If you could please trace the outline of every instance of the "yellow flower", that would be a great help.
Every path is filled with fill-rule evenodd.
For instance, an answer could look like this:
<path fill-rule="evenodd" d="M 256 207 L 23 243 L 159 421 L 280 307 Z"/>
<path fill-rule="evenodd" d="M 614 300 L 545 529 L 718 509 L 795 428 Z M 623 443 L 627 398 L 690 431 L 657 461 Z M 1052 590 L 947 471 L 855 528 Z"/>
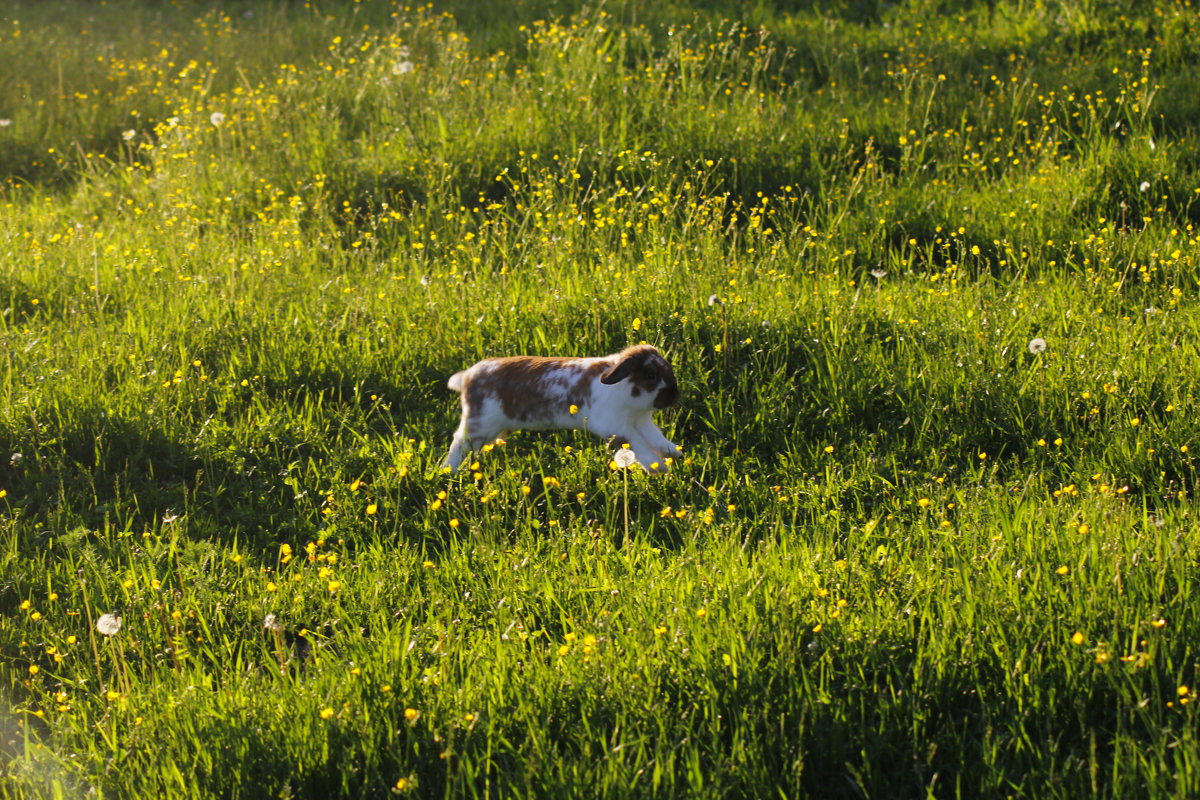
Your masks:
<path fill-rule="evenodd" d="M 377 511 L 378 507 L 376 503 L 369 503 L 366 508 L 366 515 L 375 515 Z"/>
<path fill-rule="evenodd" d="M 640 317 L 635 317 L 632 323 L 632 329 L 635 331 L 639 331 L 642 325 L 642 321 Z"/>
<path fill-rule="evenodd" d="M 404 710 L 405 719 L 410 725 L 416 722 L 420 716 L 420 712 L 413 708 L 409 707 Z"/>
<path fill-rule="evenodd" d="M 1065 575 L 1069 573 L 1069 569 L 1066 565 L 1062 565 L 1056 569 L 1056 574 L 1061 575 Z"/>
<path fill-rule="evenodd" d="M 460 521 L 456 518 L 452 518 L 449 522 L 450 528 L 455 528 L 459 527 Z"/>
<path fill-rule="evenodd" d="M 1071 638 L 1072 643 L 1076 645 L 1080 645 L 1084 644 L 1085 640 L 1084 635 L 1080 632 L 1075 632 Z"/>
<path fill-rule="evenodd" d="M 319 713 L 320 718 L 326 720 L 331 718 L 335 714 L 333 707 L 326 707 L 321 709 Z"/>
<path fill-rule="evenodd" d="M 332 593 L 340 590 L 343 586 L 342 582 L 335 580 L 331 580 L 328 584 L 328 591 Z"/>
<path fill-rule="evenodd" d="M 569 407 L 569 414 L 574 415 L 579 412 L 579 407 L 572 403 Z"/>

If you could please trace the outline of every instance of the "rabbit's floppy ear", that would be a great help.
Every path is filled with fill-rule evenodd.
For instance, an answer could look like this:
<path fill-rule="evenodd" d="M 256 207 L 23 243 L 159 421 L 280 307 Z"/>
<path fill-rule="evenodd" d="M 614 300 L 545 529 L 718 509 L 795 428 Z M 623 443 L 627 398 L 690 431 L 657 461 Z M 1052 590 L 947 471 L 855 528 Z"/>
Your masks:
<path fill-rule="evenodd" d="M 635 353 L 624 358 L 610 370 L 603 374 L 600 378 L 601 383 L 608 385 L 614 384 L 629 376 L 634 369 L 639 365 L 643 359 L 640 353 Z"/>

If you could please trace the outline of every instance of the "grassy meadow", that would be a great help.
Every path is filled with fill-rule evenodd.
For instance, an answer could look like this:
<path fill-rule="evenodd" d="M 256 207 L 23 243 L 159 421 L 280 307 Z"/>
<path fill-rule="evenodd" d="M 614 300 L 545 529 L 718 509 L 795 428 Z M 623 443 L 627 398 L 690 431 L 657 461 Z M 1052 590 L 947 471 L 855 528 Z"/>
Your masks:
<path fill-rule="evenodd" d="M 762 797 L 1197 797 L 1200 786 L 1200 542 L 1196 506 L 1200 420 L 1200 13 L 1190 0 L 1019 0 L 555 2 L 193 2 L 21 0 L 0 6 L 0 798 Z M 665 477 L 616 469 L 604 444 L 581 433 L 514 434 L 455 475 L 439 469 L 459 412 L 446 377 L 487 355 L 602 355 L 645 340 L 674 362 L 684 398 L 658 420 L 685 452 Z"/>

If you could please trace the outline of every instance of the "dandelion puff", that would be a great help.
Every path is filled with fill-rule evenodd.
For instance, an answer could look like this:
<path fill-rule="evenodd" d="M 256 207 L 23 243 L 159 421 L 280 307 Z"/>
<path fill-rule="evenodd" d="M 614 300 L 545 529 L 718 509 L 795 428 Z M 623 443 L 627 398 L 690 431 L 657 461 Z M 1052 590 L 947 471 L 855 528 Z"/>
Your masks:
<path fill-rule="evenodd" d="M 124 130 L 121 135 L 123 140 L 127 142 L 132 141 L 136 136 L 136 130 L 132 129 Z"/>
<path fill-rule="evenodd" d="M 282 632 L 283 626 L 277 618 L 276 614 L 272 612 L 266 615 L 263 621 L 263 626 L 264 628 L 274 632 Z"/>
<path fill-rule="evenodd" d="M 709 296 L 709 297 L 707 302 L 709 306 L 720 305 L 724 305 L 717 294 L 713 294 Z"/>
<path fill-rule="evenodd" d="M 121 630 L 122 624 L 120 615 L 113 613 L 103 614 L 97 621 L 96 626 L 97 630 L 103 635 L 109 637 L 114 636 Z"/>
<path fill-rule="evenodd" d="M 1038 355 L 1044 352 L 1047 348 L 1047 344 L 1044 339 L 1037 337 L 1029 341 L 1028 348 L 1029 352 L 1034 355 Z"/>
<path fill-rule="evenodd" d="M 0 127 L 8 127 L 12 125 L 12 120 L 7 118 L 3 119 L 0 119 Z"/>
<path fill-rule="evenodd" d="M 636 456 L 632 450 L 627 448 L 621 448 L 614 456 L 614 461 L 618 467 L 626 469 L 632 467 L 636 460 Z"/>
<path fill-rule="evenodd" d="M 217 111 L 213 111 L 209 119 L 211 124 L 218 127 L 226 121 L 226 117 L 224 113 Z"/>
<path fill-rule="evenodd" d="M 11 456 L 9 462 L 11 466 L 18 466 L 22 463 L 23 459 L 23 454 L 19 452 L 14 452 Z"/>
<path fill-rule="evenodd" d="M 1144 181 L 1139 184 L 1139 191 L 1144 193 L 1148 191 L 1151 185 L 1149 181 Z"/>
<path fill-rule="evenodd" d="M 877 280 L 882 280 L 888 274 L 887 271 L 880 269 L 872 269 L 869 274 Z"/>
<path fill-rule="evenodd" d="M 415 66 L 412 61 L 404 60 L 393 65 L 392 71 L 394 75 L 402 75 L 410 73 L 414 70 Z"/>

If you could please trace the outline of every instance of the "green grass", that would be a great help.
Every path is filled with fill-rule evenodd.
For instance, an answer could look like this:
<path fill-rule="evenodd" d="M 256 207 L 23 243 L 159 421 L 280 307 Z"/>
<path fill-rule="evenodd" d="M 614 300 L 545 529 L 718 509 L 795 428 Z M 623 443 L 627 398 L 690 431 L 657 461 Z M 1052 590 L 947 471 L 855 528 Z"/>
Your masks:
<path fill-rule="evenodd" d="M 205 797 L 1188 797 L 1199 793 L 1196 449 L 1200 447 L 1200 162 L 1197 145 L 1200 14 L 1187 2 L 609 3 L 598 9 L 548 0 L 506 5 L 109 3 L 14 3 L 0 15 L 0 798 Z M 670 354 L 685 397 L 659 420 L 686 454 L 666 477 L 611 470 L 605 446 L 581 433 L 515 434 L 460 475 L 439 470 L 458 412 L 445 378 L 486 355 L 606 353 L 645 339 Z M 96 628 L 110 611 L 123 619 L 115 636 Z"/>

